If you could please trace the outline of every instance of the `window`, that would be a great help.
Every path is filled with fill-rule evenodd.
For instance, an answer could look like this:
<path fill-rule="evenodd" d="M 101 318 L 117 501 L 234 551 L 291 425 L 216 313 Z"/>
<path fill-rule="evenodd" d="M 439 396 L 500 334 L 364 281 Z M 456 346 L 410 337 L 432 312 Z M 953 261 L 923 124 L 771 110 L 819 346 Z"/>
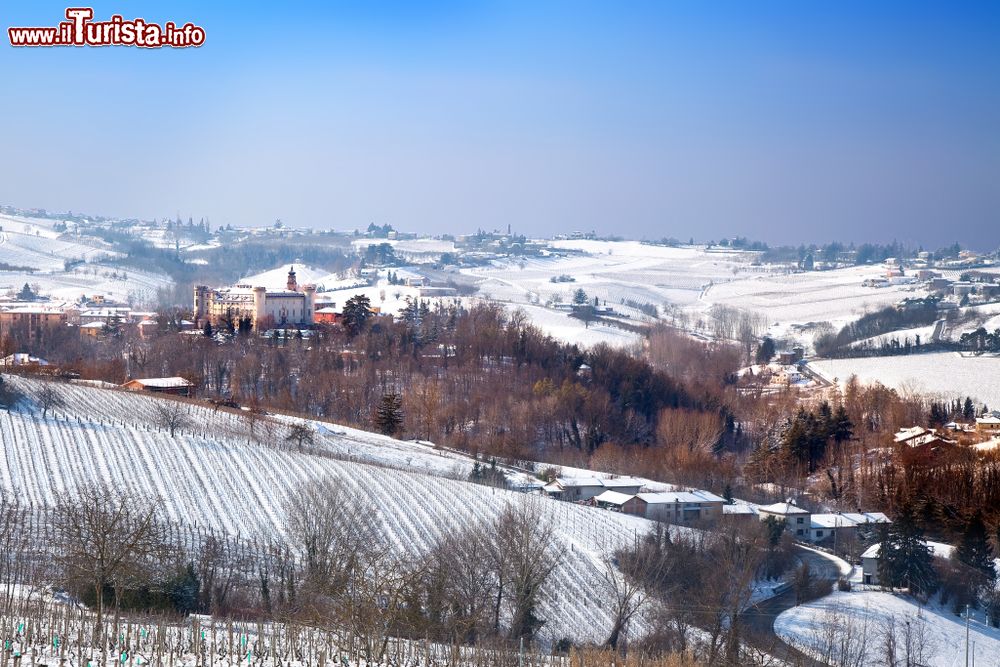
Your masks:
<path fill-rule="evenodd" d="M 804 522 L 804 518 L 800 517 L 796 519 L 796 523 L 799 524 L 803 524 Z"/>
<path fill-rule="evenodd" d="M 800 536 L 804 534 L 804 533 L 803 529 L 797 529 L 795 534 Z"/>
<path fill-rule="evenodd" d="M 817 532 L 816 530 L 816 537 L 818 538 L 822 538 L 824 533 L 822 530 L 818 530 Z"/>

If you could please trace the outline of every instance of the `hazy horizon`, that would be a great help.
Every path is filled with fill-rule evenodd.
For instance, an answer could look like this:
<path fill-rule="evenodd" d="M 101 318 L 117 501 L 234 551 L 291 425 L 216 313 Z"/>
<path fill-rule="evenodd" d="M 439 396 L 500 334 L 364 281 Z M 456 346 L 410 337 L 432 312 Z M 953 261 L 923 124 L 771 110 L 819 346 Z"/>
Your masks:
<path fill-rule="evenodd" d="M 581 230 L 636 239 L 746 237 L 778 245 L 828 241 L 899 242 L 931 249 L 957 242 L 979 250 L 1000 247 L 1000 41 L 1000 6 L 934 7 L 908 3 L 845 3 L 823 8 L 795 3 L 689 5 L 643 2 L 623 6 L 586 2 L 508 6 L 444 1 L 419 6 L 300 3 L 292 7 L 208 7 L 195 2 L 94 4 L 97 20 L 114 14 L 205 26 L 208 41 L 200 49 L 147 51 L 133 48 L 0 49 L 6 101 L 0 112 L 6 133 L 0 171 L 0 201 L 9 205 L 124 217 L 208 217 L 214 225 L 268 225 L 278 218 L 295 227 L 363 229 L 371 222 L 434 235 L 505 227 L 541 237 Z M 6 10 L 5 25 L 49 26 L 61 21 L 66 5 L 46 1 Z"/>

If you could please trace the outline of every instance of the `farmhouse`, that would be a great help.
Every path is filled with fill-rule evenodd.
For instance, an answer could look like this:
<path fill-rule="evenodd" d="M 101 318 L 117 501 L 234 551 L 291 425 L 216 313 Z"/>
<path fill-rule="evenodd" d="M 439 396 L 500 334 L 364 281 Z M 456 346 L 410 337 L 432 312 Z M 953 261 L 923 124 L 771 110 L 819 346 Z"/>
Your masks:
<path fill-rule="evenodd" d="M 298 286 L 293 266 L 289 272 L 285 290 L 273 291 L 261 286 L 238 284 L 232 287 L 214 289 L 201 285 L 194 287 L 194 309 L 196 326 L 201 327 L 206 321 L 215 326 L 222 324 L 238 325 L 239 321 L 248 319 L 256 332 L 279 326 L 308 326 L 314 324 L 314 305 L 316 289 L 314 285 Z"/>
<path fill-rule="evenodd" d="M 798 539 L 805 540 L 810 538 L 811 513 L 788 502 L 782 502 L 758 508 L 758 515 L 761 520 L 771 518 L 782 521 L 786 524 L 786 528 Z"/>
<path fill-rule="evenodd" d="M 677 524 L 716 520 L 723 515 L 724 499 L 706 491 L 686 491 L 682 492 L 639 493 L 621 505 L 623 512 L 640 516 L 653 520 Z"/>
<path fill-rule="evenodd" d="M 610 490 L 627 495 L 633 495 L 639 492 L 643 485 L 643 481 L 627 477 L 613 478 L 581 477 L 582 478 L 560 477 L 542 487 L 544 491 L 549 497 L 573 502 L 590 500 L 606 491 Z"/>
<path fill-rule="evenodd" d="M 991 437 L 995 435 L 1000 435 L 1000 416 L 994 413 L 976 419 L 976 432 L 983 436 Z"/>
<path fill-rule="evenodd" d="M 860 527 L 891 523 L 886 514 L 878 512 L 868 513 L 859 512 L 855 513 L 839 513 L 811 514 L 809 541 L 816 543 L 829 542 L 833 543 L 838 541 L 849 540 L 857 534 Z"/>
<path fill-rule="evenodd" d="M 155 393 L 162 393 L 185 396 L 189 396 L 194 385 L 189 381 L 181 377 L 167 377 L 165 378 L 154 378 L 134 379 L 127 382 L 122 385 L 123 388 L 134 391 L 145 391 Z"/>

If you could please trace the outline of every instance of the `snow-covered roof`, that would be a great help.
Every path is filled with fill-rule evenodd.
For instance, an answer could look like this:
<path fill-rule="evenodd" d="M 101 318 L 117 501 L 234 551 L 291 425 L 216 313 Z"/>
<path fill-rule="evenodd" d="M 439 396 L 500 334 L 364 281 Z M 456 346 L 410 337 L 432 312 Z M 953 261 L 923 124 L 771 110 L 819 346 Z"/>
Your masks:
<path fill-rule="evenodd" d="M 595 477 L 589 477 L 567 478 L 559 477 L 557 482 L 562 488 L 577 487 L 603 487 L 602 480 Z"/>
<path fill-rule="evenodd" d="M 604 487 L 610 489 L 621 488 L 642 487 L 645 481 L 627 477 L 619 477 L 617 478 L 607 478 L 599 480 Z"/>
<path fill-rule="evenodd" d="M 808 511 L 798 507 L 791 503 L 786 502 L 782 502 L 760 507 L 759 511 L 771 514 L 779 515 L 802 514 L 809 514 Z"/>
<path fill-rule="evenodd" d="M 187 387 L 193 384 L 182 377 L 166 377 L 164 378 L 147 378 L 130 380 L 129 383 L 136 383 L 144 387 L 161 388 L 166 388 Z"/>
<path fill-rule="evenodd" d="M 605 503 L 616 505 L 622 505 L 635 496 L 614 491 L 608 490 L 595 497 L 596 502 Z"/>
<path fill-rule="evenodd" d="M 885 514 L 880 512 L 872 513 L 833 513 L 811 514 L 811 528 L 815 529 L 855 527 L 860 525 L 892 523 Z"/>
<path fill-rule="evenodd" d="M 708 492 L 704 491 L 670 491 L 672 492 L 644 493 L 637 494 L 637 497 L 641 499 L 648 504 L 667 504 L 717 502 L 724 503 L 724 499 Z"/>
<path fill-rule="evenodd" d="M 1000 425 L 1000 418 L 991 415 L 977 418 L 977 424 L 992 425 Z"/>
<path fill-rule="evenodd" d="M 85 324 L 80 325 L 80 329 L 103 329 L 107 326 L 105 322 L 96 321 Z"/>

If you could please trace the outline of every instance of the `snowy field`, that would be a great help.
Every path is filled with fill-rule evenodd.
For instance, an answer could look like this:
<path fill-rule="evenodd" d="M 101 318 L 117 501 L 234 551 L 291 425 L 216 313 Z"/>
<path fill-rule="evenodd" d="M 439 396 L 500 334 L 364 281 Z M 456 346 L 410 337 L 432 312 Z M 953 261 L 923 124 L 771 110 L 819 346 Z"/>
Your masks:
<path fill-rule="evenodd" d="M 855 591 L 851 592 L 836 592 L 819 600 L 793 608 L 781 614 L 775 621 L 775 630 L 783 639 L 820 659 L 838 659 L 837 651 L 841 651 L 845 661 L 835 664 L 882 665 L 886 655 L 884 638 L 892 624 L 897 643 L 897 664 L 921 664 L 930 667 L 952 667 L 965 664 L 965 622 L 949 612 L 933 606 L 921 607 L 909 598 L 890 593 L 877 591 Z M 970 654 L 974 643 L 975 665 L 985 667 L 1000 666 L 1000 631 L 973 619 L 970 632 Z M 904 662 L 905 637 L 908 627 L 911 633 L 911 662 Z M 831 657 L 831 646 L 837 647 Z"/>
<path fill-rule="evenodd" d="M 885 268 L 875 265 L 811 272 L 792 271 L 786 266 L 754 265 L 758 253 L 692 246 L 664 247 L 633 242 L 557 241 L 551 244 L 554 254 L 550 257 L 515 258 L 461 271 L 478 280 L 481 296 L 509 303 L 536 306 L 530 313 L 540 326 L 561 339 L 579 343 L 582 329 L 561 327 L 560 311 L 550 309 L 554 303 L 570 303 L 577 288 L 640 322 L 651 319 L 644 311 L 622 305 L 625 300 L 645 308 L 656 307 L 659 318 L 673 318 L 675 313 L 682 313 L 688 327 L 707 326 L 713 306 L 725 306 L 762 315 L 767 321 L 770 335 L 790 338 L 810 346 L 820 323 L 836 329 L 872 310 L 894 304 L 904 298 L 925 296 L 924 289 L 916 285 L 899 285 L 883 288 L 862 287 L 865 279 L 884 277 Z M 551 282 L 552 277 L 571 276 L 572 282 Z M 621 344 L 621 340 L 605 337 L 601 341 Z"/>
<path fill-rule="evenodd" d="M 982 357 L 964 356 L 954 352 L 940 352 L 936 353 L 813 361 L 808 365 L 830 380 L 845 383 L 853 373 L 864 383 L 878 382 L 902 391 L 924 393 L 951 399 L 971 396 L 993 408 L 1000 407 L 1000 357 Z"/>
<path fill-rule="evenodd" d="M 759 312 L 767 317 L 772 335 L 779 336 L 796 335 L 795 325 L 803 326 L 811 324 L 828 323 L 836 330 L 868 312 L 892 305 L 906 297 L 921 297 L 927 293 L 918 285 L 899 285 L 881 288 L 863 287 L 862 282 L 869 278 L 883 277 L 885 269 L 877 265 L 812 272 L 791 272 L 779 275 L 760 276 L 714 285 L 708 289 L 702 299 L 705 305 L 718 304 Z M 814 332 L 805 331 L 799 337 L 800 342 L 811 343 Z"/>
<path fill-rule="evenodd" d="M 28 267 L 34 271 L 0 271 L 0 293 L 19 290 L 26 284 L 38 286 L 43 294 L 57 300 L 74 301 L 85 295 L 102 294 L 110 299 L 145 306 L 155 304 L 158 290 L 173 284 L 169 277 L 138 270 L 109 267 L 96 262 L 117 258 L 120 254 L 98 239 L 91 237 L 78 238 L 71 233 L 63 233 L 53 228 L 57 220 L 0 215 L 0 261 L 15 267 Z M 66 270 L 66 261 L 83 263 Z M 75 223 L 67 223 L 71 228 L 75 228 Z"/>
<path fill-rule="evenodd" d="M 66 384 L 56 384 L 65 405 L 43 419 L 37 410 L 0 414 L 0 436 L 4 466 L 0 466 L 0 487 L 35 505 L 51 505 L 54 494 L 96 481 L 160 496 L 165 517 L 247 538 L 257 536 L 284 539 L 282 502 L 306 481 L 323 477 L 336 479 L 352 490 L 380 516 L 389 538 L 402 553 L 417 553 L 430 547 L 436 538 L 457 527 L 495 518 L 507 503 L 528 501 L 525 495 L 448 478 L 467 475 L 469 461 L 423 446 L 328 424 L 318 431 L 315 453 L 289 452 L 280 432 L 267 434 L 267 426 L 258 422 L 254 437 L 266 440 L 262 444 L 249 436 L 249 424 L 242 416 L 190 404 L 189 419 L 196 429 L 179 431 L 174 438 L 154 425 L 157 399 L 126 392 Z M 601 559 L 647 531 L 651 523 L 637 517 L 545 499 L 536 499 L 542 514 L 553 521 L 563 559 L 542 606 L 545 638 L 572 637 L 578 641 L 603 641 L 610 630 L 611 620 L 607 607 L 610 594 Z M 9 377 L 30 396 L 40 382 Z"/>

